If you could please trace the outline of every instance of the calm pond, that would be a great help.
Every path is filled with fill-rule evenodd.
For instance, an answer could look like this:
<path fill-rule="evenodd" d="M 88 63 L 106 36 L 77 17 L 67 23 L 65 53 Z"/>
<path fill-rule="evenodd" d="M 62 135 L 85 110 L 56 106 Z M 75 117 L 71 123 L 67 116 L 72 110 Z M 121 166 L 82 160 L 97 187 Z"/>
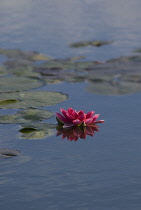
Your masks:
<path fill-rule="evenodd" d="M 72 210 L 141 210 L 141 128 L 140 124 L 141 114 L 141 73 L 140 69 L 141 63 L 141 1 L 137 0 L 124 1 L 120 0 L 73 0 L 69 1 L 45 0 L 40 1 L 34 0 L 6 0 L 0 2 L 0 115 L 0 210 L 7 210 Z M 84 130 L 60 130 L 56 125 L 55 113 L 60 112 L 60 108 L 68 109 L 70 107 L 88 112 L 93 110 L 100 115 L 99 119 L 105 119 L 104 124 L 98 124 L 99 128 Z M 19 150 L 18 156 L 7 158 L 1 152 L 1 148 L 14 149 Z M 74 140 L 79 133 L 82 137 Z M 63 135 L 67 137 L 62 139 Z"/>

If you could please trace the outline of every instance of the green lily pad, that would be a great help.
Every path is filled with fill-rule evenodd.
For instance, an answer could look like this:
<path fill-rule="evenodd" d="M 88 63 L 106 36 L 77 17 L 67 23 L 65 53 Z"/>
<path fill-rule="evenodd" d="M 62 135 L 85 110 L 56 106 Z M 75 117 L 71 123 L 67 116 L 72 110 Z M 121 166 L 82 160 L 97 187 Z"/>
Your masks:
<path fill-rule="evenodd" d="M 15 109 L 24 108 L 22 109 L 29 108 L 33 108 L 47 106 L 53 105 L 61 102 L 66 100 L 67 99 L 67 95 L 57 92 L 39 91 L 24 91 L 22 92 L 4 93 L 0 93 L 0 99 L 1 103 L 0 104 L 0 108 L 9 109 Z M 9 99 L 12 100 L 17 100 L 17 102 L 8 104 L 3 104 L 4 101 Z"/>
<path fill-rule="evenodd" d="M 18 102 L 18 100 L 12 99 L 8 99 L 4 100 L 0 100 L 0 106 L 3 105 L 7 105 L 13 103 L 11 104 Z"/>
<path fill-rule="evenodd" d="M 11 77 L 1 77 L 0 80 L 0 92 L 11 92 L 18 91 L 27 90 L 35 88 L 37 88 L 43 85 L 43 82 L 41 80 L 33 78 L 23 77 L 19 77 L 13 76 Z"/>
<path fill-rule="evenodd" d="M 0 116 L 0 123 L 7 124 L 17 124 L 28 123 L 36 121 L 39 121 L 51 118 L 53 115 L 53 113 L 46 110 L 38 109 L 34 109 L 30 108 L 30 109 L 19 111 L 17 114 L 13 115 L 4 115 Z"/>
<path fill-rule="evenodd" d="M 30 139 L 28 140 L 37 139 L 43 139 L 48 137 L 54 134 L 55 132 L 56 125 L 44 123 L 31 123 L 33 124 L 28 124 L 22 125 L 22 128 L 18 131 L 21 133 L 20 138 L 25 139 Z"/>
<path fill-rule="evenodd" d="M 14 58 L 15 60 L 15 58 L 18 59 L 22 59 L 32 61 L 39 61 L 50 60 L 51 58 L 45 55 L 41 54 L 37 52 L 31 52 L 23 51 L 19 49 L 6 49 L 0 48 L 0 54 L 12 59 Z"/>
<path fill-rule="evenodd" d="M 37 131 L 38 131 L 38 130 L 34 128 L 30 128 L 26 127 L 19 130 L 21 133 L 31 133 Z"/>
<path fill-rule="evenodd" d="M 69 47 L 76 48 L 83 47 L 92 46 L 99 47 L 106 44 L 110 44 L 114 41 L 104 41 L 97 40 L 93 41 L 82 41 L 70 44 Z"/>

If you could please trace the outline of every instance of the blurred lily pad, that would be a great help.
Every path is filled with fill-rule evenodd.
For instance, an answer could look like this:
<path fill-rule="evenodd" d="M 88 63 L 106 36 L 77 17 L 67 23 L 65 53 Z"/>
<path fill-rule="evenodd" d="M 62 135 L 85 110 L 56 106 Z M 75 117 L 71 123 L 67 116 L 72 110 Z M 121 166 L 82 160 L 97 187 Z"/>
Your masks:
<path fill-rule="evenodd" d="M 127 77 L 126 75 L 126 77 L 122 75 L 116 75 L 113 77 L 106 75 L 108 76 L 105 76 L 93 79 L 89 79 L 90 84 L 87 88 L 88 91 L 96 94 L 107 95 L 119 95 L 130 94 L 141 91 L 141 84 L 140 82 L 136 82 L 136 77 L 133 77 L 133 80 L 131 75 Z"/>
<path fill-rule="evenodd" d="M 139 49 L 134 50 L 134 52 L 141 53 L 141 48 L 137 48 Z"/>
<path fill-rule="evenodd" d="M 29 140 L 36 139 L 43 139 L 48 137 L 54 134 L 55 132 L 56 125 L 44 123 L 31 123 L 33 124 L 28 124 L 22 125 L 22 128 L 18 131 L 22 134 L 19 136 L 23 139 L 31 139 Z"/>
<path fill-rule="evenodd" d="M 114 62 L 119 63 L 126 63 L 124 64 L 131 62 L 141 62 L 141 56 L 139 55 L 133 55 L 131 56 L 122 56 L 118 58 L 108 60 L 107 62 L 110 63 L 116 63 Z"/>
<path fill-rule="evenodd" d="M 95 63 L 96 62 L 83 61 L 79 61 L 75 62 L 70 60 L 52 60 L 47 62 L 46 62 L 40 65 L 35 67 L 35 71 L 40 72 L 51 70 L 52 72 L 54 71 L 58 71 L 63 69 L 68 70 L 81 70 L 85 69 L 91 65 Z"/>
<path fill-rule="evenodd" d="M 6 49 L 0 48 L 0 54 L 12 59 L 22 59 L 32 61 L 42 61 L 51 59 L 51 58 L 47 56 L 34 51 L 32 52 L 23 51 L 19 49 Z"/>
<path fill-rule="evenodd" d="M 39 121 L 50 118 L 53 116 L 53 113 L 46 110 L 40 109 L 35 109 L 31 108 L 29 109 L 20 111 L 16 114 L 12 115 L 4 115 L 0 116 L 0 123 L 5 124 L 5 123 L 8 124 L 17 124 L 28 123 L 32 122 Z"/>
<path fill-rule="evenodd" d="M 13 103 L 11 104 L 18 102 L 18 100 L 12 99 L 7 99 L 5 100 L 0 100 L 0 105 L 7 105 Z"/>
<path fill-rule="evenodd" d="M 93 41 L 82 41 L 73 43 L 69 45 L 69 47 L 76 48 L 83 47 L 92 46 L 99 47 L 103 45 L 110 44 L 114 41 L 105 41 L 95 40 Z"/>
<path fill-rule="evenodd" d="M 5 68 L 7 67 L 1 66 L 0 67 L 0 76 L 7 75 L 8 73 L 7 69 Z"/>
<path fill-rule="evenodd" d="M 21 77 L 11 76 L 13 77 L 0 77 L 0 92 L 11 92 L 18 91 L 27 90 L 39 87 L 43 85 L 43 82 L 40 80 L 35 78 Z"/>
<path fill-rule="evenodd" d="M 53 105 L 61 102 L 66 100 L 67 99 L 67 95 L 57 92 L 39 91 L 25 91 L 21 92 L 5 93 L 0 93 L 0 108 L 9 109 L 15 109 L 24 108 L 22 109 L 29 108 L 33 108 L 47 106 Z M 15 103 L 5 103 L 6 100 L 15 100 Z"/>

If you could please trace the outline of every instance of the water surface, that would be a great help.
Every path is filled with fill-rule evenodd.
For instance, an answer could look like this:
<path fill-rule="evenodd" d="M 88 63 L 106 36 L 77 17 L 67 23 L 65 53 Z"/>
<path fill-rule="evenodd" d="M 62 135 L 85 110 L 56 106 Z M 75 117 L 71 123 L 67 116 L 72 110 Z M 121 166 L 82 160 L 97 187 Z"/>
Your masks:
<path fill-rule="evenodd" d="M 1 209 L 12 210 L 10 209 L 59 210 L 65 209 L 86 210 L 118 210 L 133 209 L 140 210 L 141 206 L 141 168 L 140 163 L 141 157 L 140 150 L 141 144 L 140 139 L 141 133 L 140 126 L 141 110 L 141 93 L 119 96 L 107 96 L 93 94 L 86 91 L 87 82 L 75 83 L 61 82 L 63 83 L 47 85 L 37 89 L 40 90 L 57 91 L 68 94 L 69 98 L 64 102 L 46 108 L 54 113 L 58 111 L 60 107 L 67 108 L 72 107 L 77 110 L 82 109 L 86 111 L 94 110 L 101 114 L 100 118 L 105 120 L 105 123 L 100 125 L 100 132 L 97 132 L 93 137 L 89 136 L 85 139 L 80 139 L 76 142 L 65 139 L 63 141 L 60 136 L 56 138 L 56 133 L 48 138 L 35 140 L 21 139 L 18 132 L 20 125 L 12 124 L 0 124 L 0 148 L 20 149 L 22 155 L 8 159 L 4 159 L 0 161 L 0 203 Z M 10 1 L 6 0 L 0 3 L 0 36 L 1 48 L 17 48 L 30 51 L 34 50 L 51 56 L 55 58 L 65 58 L 77 55 L 84 55 L 89 60 L 107 60 L 116 57 L 132 54 L 134 49 L 140 47 L 141 17 L 140 9 L 141 3 L 139 0 L 131 1 L 111 1 L 98 0 L 60 1 L 53 0 L 49 1 L 14 0 Z M 82 40 L 114 40 L 113 44 L 104 46 L 100 48 L 89 47 L 76 49 L 72 49 L 67 46 L 71 43 Z M 56 124 L 55 116 L 47 121 Z M 6 113 L 14 113 L 16 110 L 7 110 Z M 5 114 L 4 109 L 0 113 Z"/>

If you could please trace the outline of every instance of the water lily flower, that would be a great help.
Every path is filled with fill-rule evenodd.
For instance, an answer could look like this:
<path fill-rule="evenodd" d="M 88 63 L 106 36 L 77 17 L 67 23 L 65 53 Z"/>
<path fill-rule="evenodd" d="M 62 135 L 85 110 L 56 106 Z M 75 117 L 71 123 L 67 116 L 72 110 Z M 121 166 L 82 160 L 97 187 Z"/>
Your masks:
<path fill-rule="evenodd" d="M 75 126 L 70 128 L 66 128 L 58 127 L 57 130 L 58 131 L 56 136 L 58 136 L 62 135 L 62 141 L 65 137 L 66 138 L 71 141 L 76 141 L 80 138 L 81 139 L 86 139 L 87 134 L 88 135 L 93 137 L 95 133 L 95 132 L 99 132 L 99 131 L 98 127 L 99 128 L 97 125 L 93 125 L 91 126 L 87 126 L 83 127 L 85 126 L 81 127 Z"/>
<path fill-rule="evenodd" d="M 78 112 L 75 110 L 71 108 L 69 108 L 66 110 L 65 110 L 61 108 L 60 110 L 62 114 L 61 114 L 57 112 L 56 114 L 56 118 L 59 124 L 63 125 L 63 128 L 66 128 L 76 126 L 86 126 L 98 123 L 102 123 L 105 121 L 103 120 L 96 120 L 99 118 L 99 114 L 93 114 L 96 112 L 92 111 L 88 112 L 89 113 L 84 113 L 84 111 L 82 110 L 78 111 Z"/>

